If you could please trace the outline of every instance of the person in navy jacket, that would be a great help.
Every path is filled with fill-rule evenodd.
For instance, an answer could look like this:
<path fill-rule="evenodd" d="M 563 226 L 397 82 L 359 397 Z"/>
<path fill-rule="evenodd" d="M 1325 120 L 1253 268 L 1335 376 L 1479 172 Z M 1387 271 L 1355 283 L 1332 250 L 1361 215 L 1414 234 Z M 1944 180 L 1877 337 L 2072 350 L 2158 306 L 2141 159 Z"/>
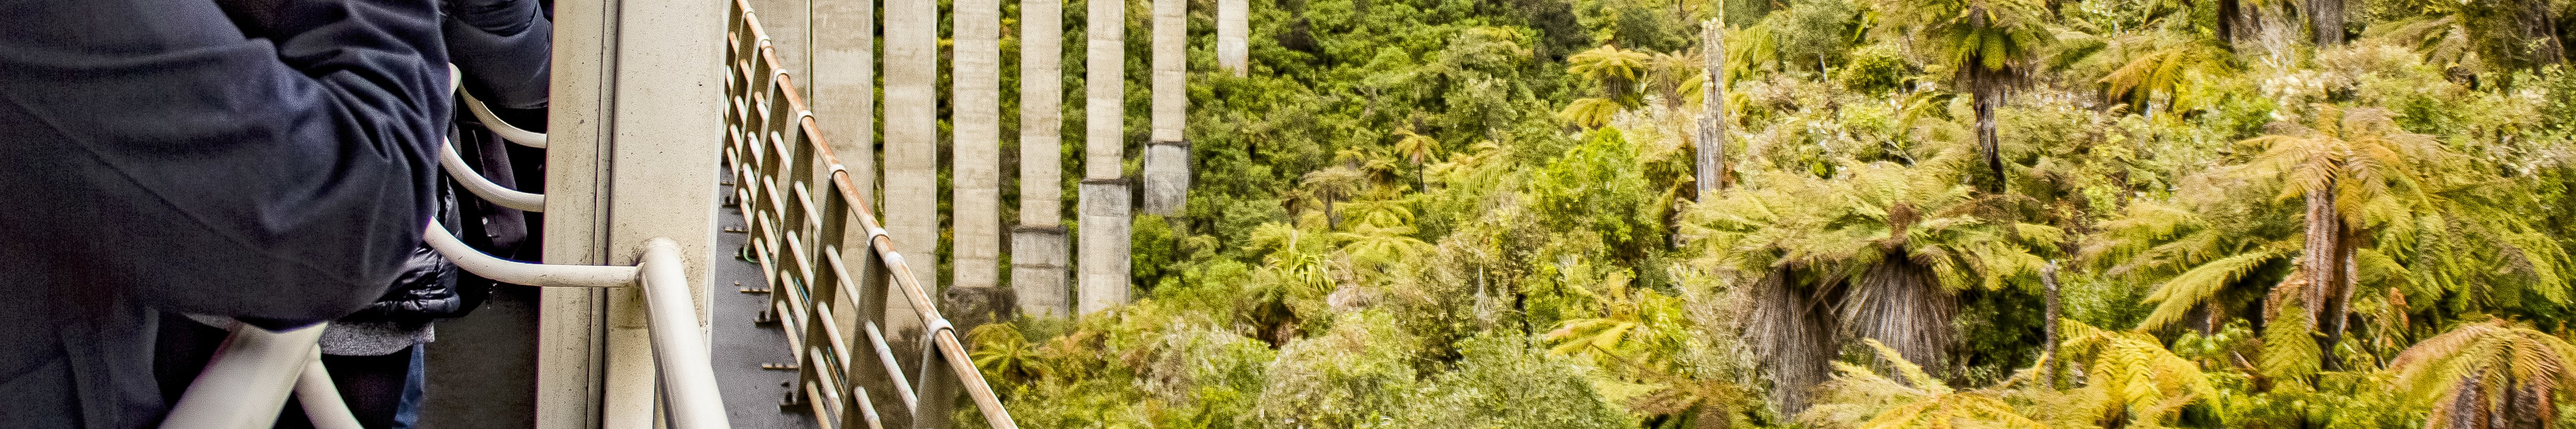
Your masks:
<path fill-rule="evenodd" d="M 0 428 L 132 428 L 153 426 L 167 410 L 149 368 L 159 311 L 228 316 L 271 330 L 299 327 L 348 315 L 382 296 L 417 247 L 435 206 L 436 152 L 453 107 L 436 0 L 78 0 L 0 0 L 0 328 L 0 424 Z"/>

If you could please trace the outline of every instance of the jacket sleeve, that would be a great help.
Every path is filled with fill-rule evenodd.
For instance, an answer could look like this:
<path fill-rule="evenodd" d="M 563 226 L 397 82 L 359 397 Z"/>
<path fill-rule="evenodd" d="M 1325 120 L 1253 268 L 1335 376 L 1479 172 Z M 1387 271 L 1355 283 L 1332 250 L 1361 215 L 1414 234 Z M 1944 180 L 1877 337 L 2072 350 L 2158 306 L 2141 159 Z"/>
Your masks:
<path fill-rule="evenodd" d="M 552 26 L 550 19 L 544 15 L 537 0 L 446 0 L 448 13 L 442 23 L 451 59 L 463 73 L 464 86 L 493 107 L 507 109 L 535 109 L 548 107 Z"/>
<path fill-rule="evenodd" d="M 209 0 L 0 0 L 0 153 L 0 193 L 12 195 L 12 204 L 0 205 L 0 230 L 29 239 L 0 243 L 48 255 L 44 277 L 112 290 L 132 302 L 172 311 L 232 316 L 273 329 L 338 318 L 379 297 L 417 246 L 433 207 L 436 154 L 451 107 L 435 0 L 281 0 L 240 24 Z"/>

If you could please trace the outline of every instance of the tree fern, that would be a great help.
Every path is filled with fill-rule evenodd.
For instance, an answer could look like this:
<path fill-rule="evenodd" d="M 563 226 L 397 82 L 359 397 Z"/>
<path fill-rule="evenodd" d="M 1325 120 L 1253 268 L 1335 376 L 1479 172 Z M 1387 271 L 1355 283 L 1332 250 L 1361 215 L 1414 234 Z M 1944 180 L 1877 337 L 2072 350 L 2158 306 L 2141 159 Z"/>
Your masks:
<path fill-rule="evenodd" d="M 2181 320 L 2225 288 L 2248 275 L 2254 269 L 2289 255 L 2288 250 L 2266 248 L 2220 258 L 2197 266 L 2159 285 L 2146 297 L 2146 302 L 2156 306 L 2139 327 L 2149 329 L 2160 328 Z"/>
<path fill-rule="evenodd" d="M 2433 407 L 2425 428 L 2545 428 L 2557 419 L 2559 406 L 2566 396 L 2560 390 L 2576 386 L 2576 346 L 2561 338 L 2521 325 L 2496 318 L 2487 322 L 2468 324 L 2422 342 L 2401 353 L 2391 366 L 2409 399 Z"/>
<path fill-rule="evenodd" d="M 2170 419 L 2172 411 L 2196 398 L 2214 398 L 2218 393 L 2198 365 L 2167 350 L 2152 335 L 2134 331 L 2124 332 L 2103 330 L 2077 321 L 2066 320 L 2061 322 L 2069 337 L 2064 343 L 2065 360 L 2082 364 L 2088 388 L 2100 388 L 2104 392 L 2102 407 L 2107 413 L 2095 423 L 2108 427 L 2155 425 Z"/>

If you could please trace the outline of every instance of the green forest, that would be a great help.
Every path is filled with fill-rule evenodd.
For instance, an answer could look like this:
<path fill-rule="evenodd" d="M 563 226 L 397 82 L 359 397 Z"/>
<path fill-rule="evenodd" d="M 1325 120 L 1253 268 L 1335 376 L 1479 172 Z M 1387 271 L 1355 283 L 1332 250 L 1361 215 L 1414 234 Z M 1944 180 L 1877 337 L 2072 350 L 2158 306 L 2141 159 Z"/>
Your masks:
<path fill-rule="evenodd" d="M 1253 2 L 1247 76 L 1216 67 L 1213 0 L 1191 4 L 1187 136 L 1197 171 L 1182 215 L 1135 218 L 1132 304 L 1067 320 L 1022 317 L 972 330 L 972 356 L 1024 427 L 1197 428 L 1983 428 L 2576 428 L 2576 352 L 2567 323 L 2576 319 L 2576 77 L 2567 70 L 2575 0 L 1283 0 Z M 1140 148 L 1147 128 L 1147 56 L 1129 56 L 1128 133 Z M 1128 0 L 1128 53 L 1146 52 L 1150 1 Z M 1067 4 L 1067 70 L 1082 70 L 1083 5 Z M 1067 138 L 1064 162 L 1081 162 L 1079 138 Z M 1718 162 L 1705 176 L 1695 157 L 1706 151 Z M 1067 100 L 1080 100 L 1081 75 L 1072 73 Z"/>

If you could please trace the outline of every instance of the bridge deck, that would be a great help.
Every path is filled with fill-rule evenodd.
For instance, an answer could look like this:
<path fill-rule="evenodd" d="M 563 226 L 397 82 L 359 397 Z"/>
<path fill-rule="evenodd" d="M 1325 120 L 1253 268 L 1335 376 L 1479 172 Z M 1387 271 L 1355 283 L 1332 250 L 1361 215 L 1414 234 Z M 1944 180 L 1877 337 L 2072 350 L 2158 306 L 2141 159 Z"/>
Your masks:
<path fill-rule="evenodd" d="M 439 341 L 428 347 L 428 384 L 419 427 L 431 429 L 484 428 L 522 428 L 534 426 L 537 288 L 505 285 L 468 317 L 439 322 Z M 717 254 L 709 271 L 715 286 L 710 292 L 712 357 L 728 415 L 735 427 L 745 429 L 799 429 L 816 427 L 810 414 L 783 411 L 777 404 L 797 377 L 794 371 L 761 370 L 761 364 L 793 364 L 783 333 L 773 325 L 758 325 L 752 322 L 768 301 L 767 296 L 735 292 L 741 287 L 766 288 L 758 266 L 732 257 L 747 239 L 742 233 L 721 233 L 712 249 Z M 729 207 L 718 209 L 719 223 L 729 229 L 741 229 L 745 223 L 739 211 Z M 724 195 L 732 195 L 731 186 L 725 186 Z"/>

